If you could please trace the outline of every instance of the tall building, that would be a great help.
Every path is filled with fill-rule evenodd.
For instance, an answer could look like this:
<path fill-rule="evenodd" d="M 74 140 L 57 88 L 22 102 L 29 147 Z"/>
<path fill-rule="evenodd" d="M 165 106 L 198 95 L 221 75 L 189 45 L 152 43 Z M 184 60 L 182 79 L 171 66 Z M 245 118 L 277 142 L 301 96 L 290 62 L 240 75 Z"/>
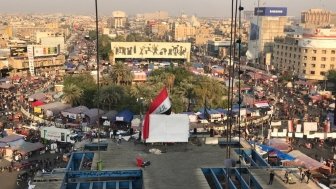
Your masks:
<path fill-rule="evenodd" d="M 173 36 L 172 36 L 175 41 L 185 41 L 194 36 L 196 32 L 196 29 L 191 24 L 187 23 L 181 23 L 175 22 L 174 24 L 173 22 L 172 32 Z"/>
<path fill-rule="evenodd" d="M 288 20 L 287 15 L 287 8 L 283 7 L 259 7 L 255 9 L 255 13 L 253 18 L 251 21 L 249 42 L 248 43 L 248 48 L 247 57 L 254 62 L 253 63 L 258 65 L 263 68 L 266 68 L 267 70 L 271 69 L 271 62 L 270 57 L 275 37 L 285 36 L 284 29 L 286 24 Z"/>
<path fill-rule="evenodd" d="M 127 16 L 125 12 L 121 11 L 113 11 L 112 13 L 112 17 L 110 25 L 111 27 L 116 29 L 117 28 L 124 28 L 126 25 L 127 20 Z"/>
<path fill-rule="evenodd" d="M 301 13 L 301 23 L 306 27 L 312 28 L 322 26 L 326 26 L 330 24 L 331 22 L 331 12 L 327 10 L 319 9 L 310 9 L 307 11 L 305 11 Z"/>
<path fill-rule="evenodd" d="M 293 35 L 280 38 L 276 38 L 273 53 L 273 62 L 277 70 L 281 72 L 287 72 L 299 77 L 303 79 L 318 80 L 326 80 L 326 73 L 331 69 L 335 69 L 336 61 L 336 29 L 327 29 L 319 28 L 317 29 L 307 29 L 303 35 Z"/>

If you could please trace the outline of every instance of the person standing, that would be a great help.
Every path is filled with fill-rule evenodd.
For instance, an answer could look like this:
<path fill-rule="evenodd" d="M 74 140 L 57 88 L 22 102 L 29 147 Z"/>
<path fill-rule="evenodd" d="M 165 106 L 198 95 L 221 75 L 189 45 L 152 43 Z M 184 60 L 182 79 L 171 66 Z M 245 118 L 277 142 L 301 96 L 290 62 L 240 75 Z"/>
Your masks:
<path fill-rule="evenodd" d="M 303 171 L 301 174 L 301 183 L 304 181 L 305 177 L 305 173 Z"/>
<path fill-rule="evenodd" d="M 288 183 L 289 181 L 289 175 L 287 170 L 285 173 L 285 177 L 284 175 L 285 179 L 285 183 Z"/>
<path fill-rule="evenodd" d="M 306 173 L 307 179 L 307 183 L 308 185 L 311 175 L 311 173 L 308 169 Z"/>
<path fill-rule="evenodd" d="M 119 134 L 118 139 L 118 144 L 121 144 L 121 140 L 122 138 L 121 134 Z"/>
<path fill-rule="evenodd" d="M 269 183 L 267 184 L 272 185 L 274 178 L 275 175 L 273 170 L 270 172 Z"/>

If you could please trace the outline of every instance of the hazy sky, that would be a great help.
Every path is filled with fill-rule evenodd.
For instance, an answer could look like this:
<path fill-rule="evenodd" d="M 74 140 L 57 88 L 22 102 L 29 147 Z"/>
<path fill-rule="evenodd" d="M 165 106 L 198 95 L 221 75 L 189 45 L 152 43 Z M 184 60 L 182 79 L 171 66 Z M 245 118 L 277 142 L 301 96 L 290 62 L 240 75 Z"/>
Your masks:
<path fill-rule="evenodd" d="M 124 11 L 129 15 L 133 15 L 137 13 L 151 12 L 153 11 L 160 10 L 167 11 L 171 15 L 177 15 L 183 12 L 189 15 L 194 14 L 198 16 L 227 17 L 231 15 L 231 0 L 98 0 L 99 7 L 98 7 L 100 15 L 110 15 L 112 11 L 119 10 Z M 0 0 L 0 13 L 63 13 L 86 14 L 94 14 L 94 0 Z M 302 10 L 305 10 L 311 8 L 325 8 L 336 12 L 336 0 L 260 0 L 260 6 L 284 6 L 288 7 L 288 15 L 294 16 L 298 16 Z M 252 10 L 257 4 L 258 0 L 242 0 L 242 4 L 245 10 Z"/>

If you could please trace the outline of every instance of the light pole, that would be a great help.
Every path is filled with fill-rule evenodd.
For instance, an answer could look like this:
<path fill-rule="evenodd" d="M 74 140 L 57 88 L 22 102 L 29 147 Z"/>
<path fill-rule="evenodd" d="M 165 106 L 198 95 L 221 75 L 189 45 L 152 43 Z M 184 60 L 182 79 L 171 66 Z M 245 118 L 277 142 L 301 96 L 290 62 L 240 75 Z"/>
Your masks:
<path fill-rule="evenodd" d="M 139 141 L 141 141 L 142 130 L 143 116 L 143 97 L 139 97 L 141 98 L 137 98 L 137 102 L 140 102 L 140 108 L 139 112 L 140 116 L 139 133 Z"/>

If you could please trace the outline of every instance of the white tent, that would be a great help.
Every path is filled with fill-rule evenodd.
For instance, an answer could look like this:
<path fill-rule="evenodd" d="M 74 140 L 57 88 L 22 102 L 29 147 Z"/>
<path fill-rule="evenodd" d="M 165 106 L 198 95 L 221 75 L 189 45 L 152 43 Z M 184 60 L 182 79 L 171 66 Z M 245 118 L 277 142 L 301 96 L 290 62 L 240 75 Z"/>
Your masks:
<path fill-rule="evenodd" d="M 162 114 L 152 114 L 148 117 L 150 117 L 149 122 L 149 137 L 145 141 L 151 143 L 156 142 L 188 142 L 189 134 L 189 120 L 188 115 L 184 114 L 160 115 Z"/>
<path fill-rule="evenodd" d="M 335 103 L 333 103 L 328 106 L 330 107 L 328 108 L 335 109 Z"/>

